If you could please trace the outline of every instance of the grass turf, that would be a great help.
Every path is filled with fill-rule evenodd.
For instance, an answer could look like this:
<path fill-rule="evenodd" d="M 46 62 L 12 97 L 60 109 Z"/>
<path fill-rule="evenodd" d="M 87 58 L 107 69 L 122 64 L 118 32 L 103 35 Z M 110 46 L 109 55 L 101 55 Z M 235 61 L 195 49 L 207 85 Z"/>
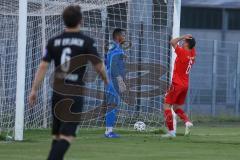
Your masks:
<path fill-rule="evenodd" d="M 239 160 L 240 154 L 240 129 L 239 125 L 231 125 L 213 125 L 209 126 L 199 125 L 192 129 L 192 135 L 189 137 L 185 137 L 180 134 L 174 139 L 162 139 L 157 132 L 147 133 L 142 133 L 119 131 L 122 137 L 119 139 L 105 139 L 102 134 L 104 130 L 82 130 L 68 152 L 65 159 L 68 160 L 162 160 L 220 160 Z M 45 160 L 48 153 L 50 145 L 50 134 L 48 130 L 34 130 L 25 132 L 25 142 L 8 142 L 0 141 L 0 160 Z M 179 128 L 178 132 L 183 133 L 183 128 Z"/>

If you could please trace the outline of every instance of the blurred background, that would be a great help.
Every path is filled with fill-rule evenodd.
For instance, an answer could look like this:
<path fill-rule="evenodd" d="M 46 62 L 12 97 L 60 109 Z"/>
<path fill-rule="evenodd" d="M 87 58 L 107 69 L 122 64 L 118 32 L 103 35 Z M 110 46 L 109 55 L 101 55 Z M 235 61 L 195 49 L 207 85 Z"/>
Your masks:
<path fill-rule="evenodd" d="M 240 61 L 240 0 L 182 0 L 181 17 L 181 34 L 191 33 L 197 40 L 197 52 L 198 52 L 196 64 L 191 73 L 191 82 L 186 109 L 190 114 L 196 116 L 201 115 L 217 117 L 239 117 L 239 103 Z"/>

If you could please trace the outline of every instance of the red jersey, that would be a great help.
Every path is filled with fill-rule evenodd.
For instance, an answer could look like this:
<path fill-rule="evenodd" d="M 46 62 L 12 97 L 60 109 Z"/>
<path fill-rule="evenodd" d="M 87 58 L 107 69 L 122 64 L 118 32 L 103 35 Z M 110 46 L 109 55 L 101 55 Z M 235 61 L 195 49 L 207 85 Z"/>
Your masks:
<path fill-rule="evenodd" d="M 173 77 L 172 82 L 179 85 L 186 87 L 188 87 L 189 79 L 189 73 L 192 67 L 192 66 L 195 62 L 196 52 L 194 48 L 191 50 L 186 50 L 181 47 L 178 44 L 175 50 L 175 51 L 177 55 L 174 66 Z"/>

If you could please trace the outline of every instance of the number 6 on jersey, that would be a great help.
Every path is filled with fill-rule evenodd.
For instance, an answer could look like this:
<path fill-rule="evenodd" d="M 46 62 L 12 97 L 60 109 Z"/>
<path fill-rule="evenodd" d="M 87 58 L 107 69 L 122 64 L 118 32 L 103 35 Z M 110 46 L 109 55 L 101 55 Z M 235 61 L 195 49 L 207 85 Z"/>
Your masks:
<path fill-rule="evenodd" d="M 68 48 L 64 48 L 62 52 L 61 59 L 61 67 L 62 71 L 67 72 L 69 71 L 70 66 L 71 52 L 72 52 L 70 47 L 66 47 Z"/>

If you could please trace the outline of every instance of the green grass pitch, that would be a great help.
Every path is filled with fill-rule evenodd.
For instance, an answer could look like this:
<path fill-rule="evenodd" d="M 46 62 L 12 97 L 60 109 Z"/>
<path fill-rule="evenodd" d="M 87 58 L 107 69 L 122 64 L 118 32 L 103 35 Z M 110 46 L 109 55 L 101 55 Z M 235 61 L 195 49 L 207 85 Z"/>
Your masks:
<path fill-rule="evenodd" d="M 119 139 L 105 139 L 102 134 L 104 130 L 81 130 L 76 140 L 72 145 L 66 156 L 65 160 L 240 160 L 240 125 L 219 125 L 196 125 L 196 127 L 192 129 L 192 135 L 189 137 L 185 137 L 179 133 L 183 133 L 183 128 L 178 129 L 179 136 L 174 139 L 161 139 L 158 133 L 138 133 L 131 131 L 119 131 L 122 137 Z M 49 150 L 51 137 L 48 130 L 25 131 L 25 142 L 10 142 L 0 141 L 0 160 L 45 160 Z"/>

